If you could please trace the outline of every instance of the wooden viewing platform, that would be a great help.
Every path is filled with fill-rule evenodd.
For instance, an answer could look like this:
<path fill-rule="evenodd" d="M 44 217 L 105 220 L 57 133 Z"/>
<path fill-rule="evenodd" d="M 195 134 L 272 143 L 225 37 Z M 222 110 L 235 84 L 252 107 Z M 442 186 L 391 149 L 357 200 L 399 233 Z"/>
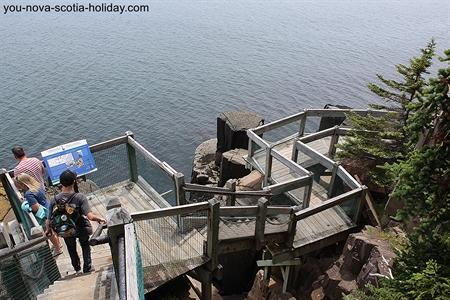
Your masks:
<path fill-rule="evenodd" d="M 105 151 L 109 153 L 125 153 L 125 159 L 97 160 L 99 172 L 86 180 L 95 182 L 109 180 L 109 183 L 85 193 L 95 214 L 105 217 L 108 221 L 108 228 L 102 232 L 109 244 L 98 244 L 93 247 L 92 256 L 96 272 L 86 275 L 74 275 L 66 251 L 56 259 L 62 278 L 42 294 L 40 299 L 58 299 L 65 294 L 63 285 L 72 286 L 74 281 L 83 282 L 84 293 L 79 296 L 84 299 L 135 299 L 136 295 L 140 297 L 176 277 L 187 274 L 202 283 L 201 299 L 211 299 L 212 277 L 221 278 L 221 268 L 218 255 L 249 249 L 257 251 L 266 248 L 269 254 L 257 264 L 265 269 L 274 266 L 282 266 L 285 282 L 284 290 L 289 289 L 289 267 L 299 261 L 294 259 L 344 239 L 356 228 L 361 211 L 361 204 L 367 188 L 362 186 L 340 166 L 331 159 L 340 135 L 347 133 L 345 128 L 334 127 L 320 132 L 304 134 L 305 124 L 308 116 L 341 116 L 349 110 L 310 110 L 247 131 L 249 142 L 248 154 L 245 158 L 249 168 L 258 170 L 264 177 L 263 190 L 251 192 L 234 192 L 226 188 L 208 187 L 185 183 L 183 174 L 177 172 L 166 163 L 160 161 L 135 141 L 132 133 L 91 147 L 92 155 L 100 155 Z M 259 197 L 255 206 L 220 206 L 219 202 L 211 200 L 206 202 L 191 204 L 186 203 L 186 194 L 190 191 L 212 194 L 227 195 L 231 198 L 240 197 Z M 149 183 L 148 175 L 138 173 L 138 162 L 145 163 L 139 170 L 154 169 L 161 171 L 172 180 L 173 188 L 169 193 L 158 193 Z M 278 142 L 268 142 L 261 137 L 267 132 L 295 122 L 299 123 L 299 133 L 289 136 L 281 136 Z M 19 200 L 8 173 L 2 173 L 2 183 L 11 186 L 6 189 L 13 204 Z M 292 206 L 272 206 L 269 199 L 277 195 L 286 195 L 292 202 Z M 28 233 L 32 231 L 33 217 L 22 213 L 19 217 Z M 125 179 L 121 176 L 112 176 L 118 169 L 130 175 Z M 176 206 L 171 206 L 165 198 L 172 195 Z M 371 111 L 375 115 L 382 113 Z"/>

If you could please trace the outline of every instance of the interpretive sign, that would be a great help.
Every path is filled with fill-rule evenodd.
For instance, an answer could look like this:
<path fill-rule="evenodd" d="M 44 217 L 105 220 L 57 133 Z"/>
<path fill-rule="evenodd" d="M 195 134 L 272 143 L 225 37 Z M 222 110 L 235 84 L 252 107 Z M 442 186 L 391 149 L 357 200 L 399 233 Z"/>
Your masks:
<path fill-rule="evenodd" d="M 59 177 L 62 172 L 68 169 L 76 172 L 78 176 L 84 175 L 97 170 L 95 163 L 86 140 L 79 140 L 52 148 L 41 152 L 41 156 L 42 156 L 52 183 L 53 184 L 59 184 Z"/>

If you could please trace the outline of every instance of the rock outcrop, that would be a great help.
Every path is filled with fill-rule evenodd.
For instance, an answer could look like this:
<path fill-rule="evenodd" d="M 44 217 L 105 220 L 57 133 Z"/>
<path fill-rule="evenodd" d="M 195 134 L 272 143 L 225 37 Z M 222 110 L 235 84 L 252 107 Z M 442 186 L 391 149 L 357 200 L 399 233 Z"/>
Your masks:
<path fill-rule="evenodd" d="M 384 239 L 380 238 L 379 229 L 372 227 L 366 227 L 363 231 L 350 235 L 345 244 L 342 253 L 337 259 L 333 259 L 333 256 L 307 257 L 302 265 L 296 267 L 295 274 L 294 286 L 291 292 L 295 299 L 342 299 L 343 294 L 349 295 L 358 287 L 359 290 L 366 291 L 366 284 L 371 284 L 372 286 L 379 287 L 378 279 L 381 277 L 390 277 L 390 268 L 393 264 L 393 260 L 396 256 L 389 245 Z M 265 297 L 257 299 L 270 299 L 265 296 L 277 293 L 281 297 L 281 290 L 273 284 L 264 280 L 262 275 L 255 277 L 255 283 L 249 295 L 261 295 Z M 277 274 L 276 269 L 271 272 Z M 273 298 L 276 299 L 283 299 L 285 298 Z"/>

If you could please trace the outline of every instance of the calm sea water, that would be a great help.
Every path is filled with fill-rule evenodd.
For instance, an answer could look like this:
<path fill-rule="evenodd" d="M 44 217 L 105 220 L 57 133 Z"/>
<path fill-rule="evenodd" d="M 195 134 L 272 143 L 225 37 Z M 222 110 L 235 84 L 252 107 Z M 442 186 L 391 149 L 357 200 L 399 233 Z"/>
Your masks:
<path fill-rule="evenodd" d="M 189 177 L 195 148 L 202 142 L 216 136 L 216 118 L 222 112 L 244 109 L 263 116 L 267 122 L 290 115 L 304 108 L 321 108 L 328 103 L 366 109 L 368 103 L 382 103 L 365 87 L 368 82 L 377 82 L 375 74 L 379 73 L 391 78 L 396 76 L 394 64 L 407 63 L 409 58 L 420 55 L 419 49 L 425 47 L 432 37 L 436 38 L 438 55 L 450 46 L 450 4 L 449 0 L 429 1 L 324 1 L 247 1 L 243 0 L 217 1 L 174 0 L 164 1 L 131 1 L 110 2 L 93 0 L 91 4 L 147 4 L 149 12 L 128 13 L 88 12 L 81 13 L 33 12 L 5 13 L 5 5 L 29 4 L 50 5 L 75 4 L 87 6 L 90 2 L 59 0 L 33 1 L 1 0 L 0 33 L 0 166 L 11 170 L 16 164 L 9 149 L 19 144 L 25 147 L 29 156 L 39 156 L 40 151 L 75 140 L 85 139 L 92 144 L 123 135 L 125 131 L 131 130 L 139 142 L 156 156 Z"/>

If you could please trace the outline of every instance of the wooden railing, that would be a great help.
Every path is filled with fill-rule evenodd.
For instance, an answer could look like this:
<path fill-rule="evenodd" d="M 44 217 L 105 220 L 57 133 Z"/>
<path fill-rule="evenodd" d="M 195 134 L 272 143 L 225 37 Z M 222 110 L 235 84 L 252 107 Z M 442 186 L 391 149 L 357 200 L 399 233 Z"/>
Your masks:
<path fill-rule="evenodd" d="M 319 164 L 331 171 L 331 179 L 328 190 L 328 194 L 331 198 L 335 196 L 336 190 L 336 178 L 339 177 L 350 189 L 354 190 L 362 187 L 350 174 L 336 162 L 329 158 L 334 156 L 337 144 L 341 135 L 345 135 L 349 129 L 337 126 L 318 132 L 305 135 L 306 122 L 308 117 L 343 117 L 350 112 L 354 112 L 361 115 L 365 115 L 369 114 L 375 117 L 384 117 L 388 112 L 379 110 L 322 109 L 307 110 L 270 123 L 260 126 L 256 128 L 247 130 L 247 134 L 249 138 L 248 154 L 246 158 L 250 165 L 256 165 L 264 173 L 264 187 L 270 187 L 269 183 L 273 182 L 271 175 L 274 158 L 299 176 L 298 181 L 294 184 L 282 183 L 284 187 L 288 186 L 292 188 L 305 187 L 305 192 L 302 205 L 304 209 L 309 207 L 313 180 L 307 180 L 307 177 L 311 178 L 313 174 L 305 169 L 297 163 L 298 153 L 302 152 Z M 270 143 L 263 139 L 262 134 L 296 122 L 300 122 L 298 132 L 293 135 L 284 137 L 282 135 L 277 142 Z M 327 153 L 328 157 L 309 147 L 306 143 L 331 136 L 329 149 Z M 283 157 L 279 152 L 274 149 L 275 146 L 290 139 L 294 139 L 291 158 Z M 265 152 L 265 168 L 260 167 L 254 158 L 256 146 L 260 147 L 259 152 Z M 287 192 L 288 190 L 281 189 L 281 192 Z M 355 217 L 356 222 L 359 217 Z"/>

